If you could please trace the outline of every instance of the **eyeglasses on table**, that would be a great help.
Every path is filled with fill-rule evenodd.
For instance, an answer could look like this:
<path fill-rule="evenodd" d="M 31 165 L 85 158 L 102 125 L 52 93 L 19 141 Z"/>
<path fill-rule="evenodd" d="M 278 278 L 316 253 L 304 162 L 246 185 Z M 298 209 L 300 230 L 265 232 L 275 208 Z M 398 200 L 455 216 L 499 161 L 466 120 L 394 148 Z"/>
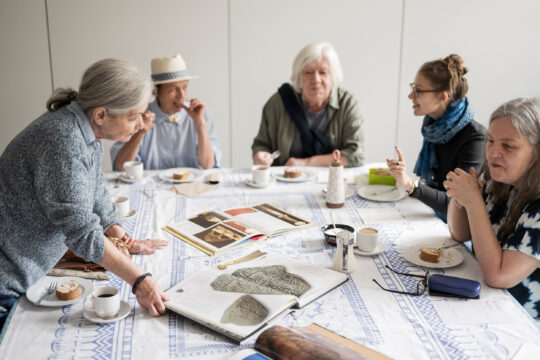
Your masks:
<path fill-rule="evenodd" d="M 425 292 L 427 285 L 429 277 L 429 270 L 424 275 L 404 273 L 396 271 L 391 268 L 387 265 L 384 266 L 396 274 L 400 275 L 420 278 L 416 285 L 416 292 L 410 292 L 395 290 L 388 289 L 379 284 L 375 278 L 371 280 L 376 283 L 379 287 L 385 291 L 402 294 L 408 295 L 419 296 Z"/>

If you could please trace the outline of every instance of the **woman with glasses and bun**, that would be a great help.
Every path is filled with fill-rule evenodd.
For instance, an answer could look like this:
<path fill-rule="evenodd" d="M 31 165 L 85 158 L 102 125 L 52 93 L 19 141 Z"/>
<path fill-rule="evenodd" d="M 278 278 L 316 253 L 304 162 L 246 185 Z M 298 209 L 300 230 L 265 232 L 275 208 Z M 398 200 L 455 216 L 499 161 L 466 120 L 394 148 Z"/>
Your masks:
<path fill-rule="evenodd" d="M 468 89 L 467 80 L 464 76 L 468 71 L 459 55 L 451 54 L 445 58 L 432 61 L 423 64 L 416 75 L 414 83 L 410 83 L 411 91 L 408 97 L 412 100 L 414 116 L 424 116 L 422 128 L 423 145 L 414 168 L 414 172 L 420 179 L 415 181 L 408 173 L 403 154 L 396 145 L 398 160 L 387 159 L 387 164 L 391 173 L 396 179 L 397 185 L 405 189 L 410 196 L 418 199 L 435 210 L 436 214 L 445 221 L 449 201 L 443 183 L 448 172 L 458 168 L 467 170 L 472 167 L 478 170 L 482 161 L 484 137 L 486 132 L 486 128 L 474 120 L 474 111 L 466 96 Z"/>
<path fill-rule="evenodd" d="M 469 173 L 461 169 L 450 172 L 444 184 L 451 199 L 448 211 L 448 225 L 452 238 L 458 241 L 466 241 L 472 238 L 472 244 L 487 285 L 497 288 L 506 288 L 534 318 L 540 318 L 540 98 L 519 98 L 507 102 L 495 110 L 491 117 L 485 145 L 485 158 L 482 166 L 480 181 L 475 170 L 471 168 Z"/>

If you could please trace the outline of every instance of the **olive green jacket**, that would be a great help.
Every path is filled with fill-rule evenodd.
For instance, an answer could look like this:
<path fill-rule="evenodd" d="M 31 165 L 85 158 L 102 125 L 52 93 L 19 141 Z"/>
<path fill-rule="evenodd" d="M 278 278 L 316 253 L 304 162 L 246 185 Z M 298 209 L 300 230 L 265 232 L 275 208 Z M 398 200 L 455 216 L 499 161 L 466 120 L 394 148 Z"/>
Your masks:
<path fill-rule="evenodd" d="M 350 167 L 361 166 L 364 162 L 363 137 L 362 127 L 363 119 L 359 111 L 358 104 L 353 95 L 341 88 L 332 89 L 328 104 L 328 113 L 330 121 L 329 135 L 330 141 L 335 149 L 339 149 L 346 158 Z M 276 150 L 281 151 L 281 156 L 274 161 L 273 165 L 284 165 L 289 158 L 290 150 L 297 130 L 286 109 L 280 97 L 279 93 L 275 93 L 264 106 L 259 131 L 253 142 L 252 149 L 253 156 L 260 151 L 272 152 Z M 301 98 L 298 92 L 296 97 Z"/>

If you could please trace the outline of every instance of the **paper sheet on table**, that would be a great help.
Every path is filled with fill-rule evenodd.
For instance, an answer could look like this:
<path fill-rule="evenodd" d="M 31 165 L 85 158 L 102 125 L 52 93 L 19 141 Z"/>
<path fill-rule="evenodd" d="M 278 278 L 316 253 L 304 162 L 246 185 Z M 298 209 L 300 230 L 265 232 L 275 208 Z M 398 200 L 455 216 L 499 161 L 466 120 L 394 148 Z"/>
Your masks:
<path fill-rule="evenodd" d="M 421 227 L 409 227 L 403 230 L 399 238 L 395 240 L 394 244 L 410 247 L 410 246 L 414 246 L 435 245 L 441 247 L 445 247 L 455 245 L 458 243 L 451 239 L 448 229 L 443 226 L 437 226 L 437 224 L 429 224 L 429 226 Z"/>
<path fill-rule="evenodd" d="M 354 185 L 357 183 L 357 174 L 350 172 L 344 172 L 344 180 L 345 180 L 347 184 Z M 323 184 L 329 183 L 328 182 L 328 178 L 329 174 L 328 170 L 322 170 L 324 171 L 319 171 L 317 177 L 317 182 Z"/>
<path fill-rule="evenodd" d="M 528 343 L 523 343 L 519 350 L 517 352 L 512 359 L 515 360 L 527 360 L 538 359 L 540 352 L 540 346 L 534 344 Z"/>
<path fill-rule="evenodd" d="M 356 209 L 358 213 L 363 220 L 366 225 L 373 224 L 384 223 L 393 222 L 391 223 L 400 222 L 406 222 L 403 216 L 397 209 L 392 207 L 386 208 L 358 208 Z"/>
<path fill-rule="evenodd" d="M 491 297 L 487 299 L 456 300 L 452 299 L 447 301 L 433 301 L 432 304 L 442 320 L 447 325 L 477 325 L 480 323 L 510 323 L 516 321 L 516 316 L 512 313 L 517 309 L 510 299 L 502 297 Z"/>
<path fill-rule="evenodd" d="M 170 189 L 178 194 L 187 196 L 191 197 L 196 196 L 203 193 L 214 190 L 216 187 L 212 185 L 205 184 L 200 182 L 193 182 L 189 183 L 184 183 L 171 187 Z"/>

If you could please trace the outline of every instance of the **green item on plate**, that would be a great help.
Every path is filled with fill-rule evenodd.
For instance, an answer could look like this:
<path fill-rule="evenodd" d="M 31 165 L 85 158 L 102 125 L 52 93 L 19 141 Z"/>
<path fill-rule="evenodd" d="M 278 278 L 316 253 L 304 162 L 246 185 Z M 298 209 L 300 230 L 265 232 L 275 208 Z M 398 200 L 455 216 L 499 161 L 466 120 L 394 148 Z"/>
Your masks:
<path fill-rule="evenodd" d="M 396 180 L 393 176 L 389 175 L 379 175 L 373 174 L 378 170 L 383 169 L 385 168 L 371 168 L 369 171 L 369 184 L 378 184 L 394 186 L 396 185 Z"/>

